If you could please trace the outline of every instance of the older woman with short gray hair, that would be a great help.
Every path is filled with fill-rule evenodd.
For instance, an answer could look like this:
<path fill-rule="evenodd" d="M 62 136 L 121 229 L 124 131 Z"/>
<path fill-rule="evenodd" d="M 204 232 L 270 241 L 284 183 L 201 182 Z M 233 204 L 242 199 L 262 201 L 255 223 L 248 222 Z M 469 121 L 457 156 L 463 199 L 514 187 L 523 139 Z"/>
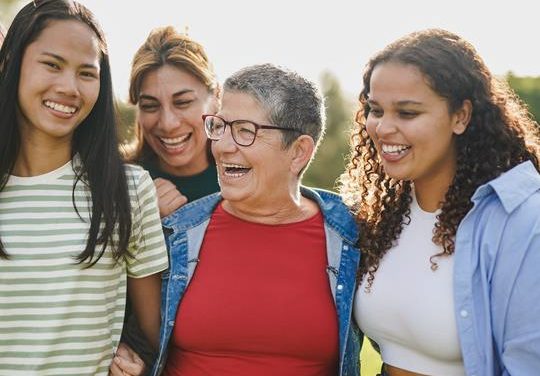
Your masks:
<path fill-rule="evenodd" d="M 228 375 L 333 376 L 358 374 L 359 333 L 350 315 L 360 254 L 356 248 L 357 226 L 337 195 L 300 186 L 302 173 L 312 159 L 324 130 L 324 101 L 316 85 L 296 73 L 268 64 L 243 68 L 225 81 L 221 111 L 204 116 L 205 131 L 212 142 L 212 152 L 216 161 L 221 192 L 187 204 L 163 220 L 170 252 L 170 270 L 165 276 L 162 299 L 162 324 L 159 357 L 153 374 L 192 376 L 197 375 Z"/>

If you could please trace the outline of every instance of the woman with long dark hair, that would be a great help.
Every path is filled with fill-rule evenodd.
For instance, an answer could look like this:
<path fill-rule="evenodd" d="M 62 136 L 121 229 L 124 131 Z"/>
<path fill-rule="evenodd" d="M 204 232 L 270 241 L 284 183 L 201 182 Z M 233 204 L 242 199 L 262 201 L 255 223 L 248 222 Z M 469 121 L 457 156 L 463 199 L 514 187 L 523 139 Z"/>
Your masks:
<path fill-rule="evenodd" d="M 8 31 L 0 53 L 0 197 L 0 335 L 0 374 L 75 374 L 106 375 L 122 330 L 127 283 L 144 332 L 154 344 L 158 341 L 160 272 L 167 267 L 167 258 L 153 184 L 148 174 L 138 167 L 124 165 L 118 151 L 115 114 L 108 53 L 103 33 L 91 12 L 79 3 L 66 0 L 35 0 L 26 5 L 16 16 Z"/>
<path fill-rule="evenodd" d="M 540 262 L 540 178 L 539 174 L 540 146 L 538 125 L 508 86 L 493 76 L 472 45 L 453 33 L 435 29 L 413 33 L 394 42 L 373 57 L 366 66 L 353 138 L 352 157 L 343 181 L 342 194 L 353 205 L 360 228 L 359 248 L 362 252 L 359 289 L 356 293 L 354 315 L 362 331 L 379 345 L 387 375 L 535 375 L 540 368 L 540 276 L 537 269 Z"/>

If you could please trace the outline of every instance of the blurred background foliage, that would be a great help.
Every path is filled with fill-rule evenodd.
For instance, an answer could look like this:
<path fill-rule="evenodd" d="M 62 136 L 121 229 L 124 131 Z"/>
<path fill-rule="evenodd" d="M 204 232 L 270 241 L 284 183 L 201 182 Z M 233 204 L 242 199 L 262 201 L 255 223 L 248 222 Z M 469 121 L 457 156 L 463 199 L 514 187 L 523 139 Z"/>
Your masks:
<path fill-rule="evenodd" d="M 349 135 L 357 105 L 355 94 L 344 93 L 336 77 L 331 72 L 327 71 L 320 75 L 320 84 L 326 100 L 327 127 L 325 136 L 318 150 L 314 160 L 306 172 L 303 181 L 305 185 L 318 187 L 330 190 L 335 190 L 337 177 L 344 171 L 348 152 L 348 145 Z M 512 72 L 508 72 L 504 78 L 528 107 L 530 112 L 536 119 L 540 121 L 540 77 L 523 77 L 517 76 Z M 119 117 L 119 138 L 124 143 L 129 142 L 134 137 L 135 107 L 121 100 L 117 100 L 117 105 Z M 17 11 L 27 2 L 19 0 L 0 0 L 0 22 L 7 27 Z"/>

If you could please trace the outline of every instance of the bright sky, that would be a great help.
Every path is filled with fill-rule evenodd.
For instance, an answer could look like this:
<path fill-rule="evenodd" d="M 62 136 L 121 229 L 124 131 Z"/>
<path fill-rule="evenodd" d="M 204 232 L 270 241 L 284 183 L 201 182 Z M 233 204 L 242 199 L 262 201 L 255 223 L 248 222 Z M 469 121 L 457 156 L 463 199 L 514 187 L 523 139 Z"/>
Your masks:
<path fill-rule="evenodd" d="M 537 1 L 531 0 L 404 0 L 355 0 L 351 1 L 337 0 L 193 0 L 79 0 L 95 13 L 107 35 L 111 58 L 116 95 L 123 99 L 127 98 L 129 73 L 132 56 L 154 26 L 172 25 L 182 31 L 189 26 L 189 35 L 203 44 L 213 62 L 220 81 L 241 67 L 252 64 L 270 62 L 291 68 L 316 81 L 325 69 L 337 76 L 344 90 L 353 97 L 360 91 L 363 66 L 370 56 L 390 42 L 409 32 L 430 27 L 441 27 L 457 33 L 472 42 L 495 74 L 503 74 L 510 70 L 519 75 L 540 76 L 540 49 L 538 45 L 539 14 Z"/>

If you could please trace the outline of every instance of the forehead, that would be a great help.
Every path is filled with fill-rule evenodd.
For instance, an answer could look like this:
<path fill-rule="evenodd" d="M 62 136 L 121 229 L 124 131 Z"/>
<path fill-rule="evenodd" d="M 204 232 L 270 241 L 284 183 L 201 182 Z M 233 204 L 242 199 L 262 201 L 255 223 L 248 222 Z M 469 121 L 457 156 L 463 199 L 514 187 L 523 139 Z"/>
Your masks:
<path fill-rule="evenodd" d="M 173 95 L 182 91 L 194 91 L 198 92 L 207 91 L 205 86 L 197 77 L 183 69 L 169 64 L 167 64 L 147 72 L 143 77 L 141 83 L 141 94 L 146 94 L 156 96 L 163 94 L 168 96 Z"/>
<path fill-rule="evenodd" d="M 251 95 L 243 92 L 235 91 L 225 91 L 223 95 L 221 111 L 220 109 L 219 114 L 230 121 L 238 119 L 255 121 L 256 122 L 268 122 L 268 117 L 266 111 L 257 99 Z"/>
<path fill-rule="evenodd" d="M 394 62 L 388 62 L 377 65 L 373 70 L 370 80 L 370 91 L 369 96 L 370 100 L 381 101 L 396 101 L 411 100 L 424 101 L 431 97 L 441 97 L 434 92 L 424 74 L 416 67 L 412 65 Z"/>
<path fill-rule="evenodd" d="M 95 65 L 99 67 L 99 63 L 101 55 L 98 38 L 94 31 L 87 25 L 80 21 L 74 20 L 53 20 L 48 22 L 35 41 L 28 45 L 25 53 L 40 54 L 47 53 L 57 55 L 69 61 L 70 60 L 82 63 Z"/>

